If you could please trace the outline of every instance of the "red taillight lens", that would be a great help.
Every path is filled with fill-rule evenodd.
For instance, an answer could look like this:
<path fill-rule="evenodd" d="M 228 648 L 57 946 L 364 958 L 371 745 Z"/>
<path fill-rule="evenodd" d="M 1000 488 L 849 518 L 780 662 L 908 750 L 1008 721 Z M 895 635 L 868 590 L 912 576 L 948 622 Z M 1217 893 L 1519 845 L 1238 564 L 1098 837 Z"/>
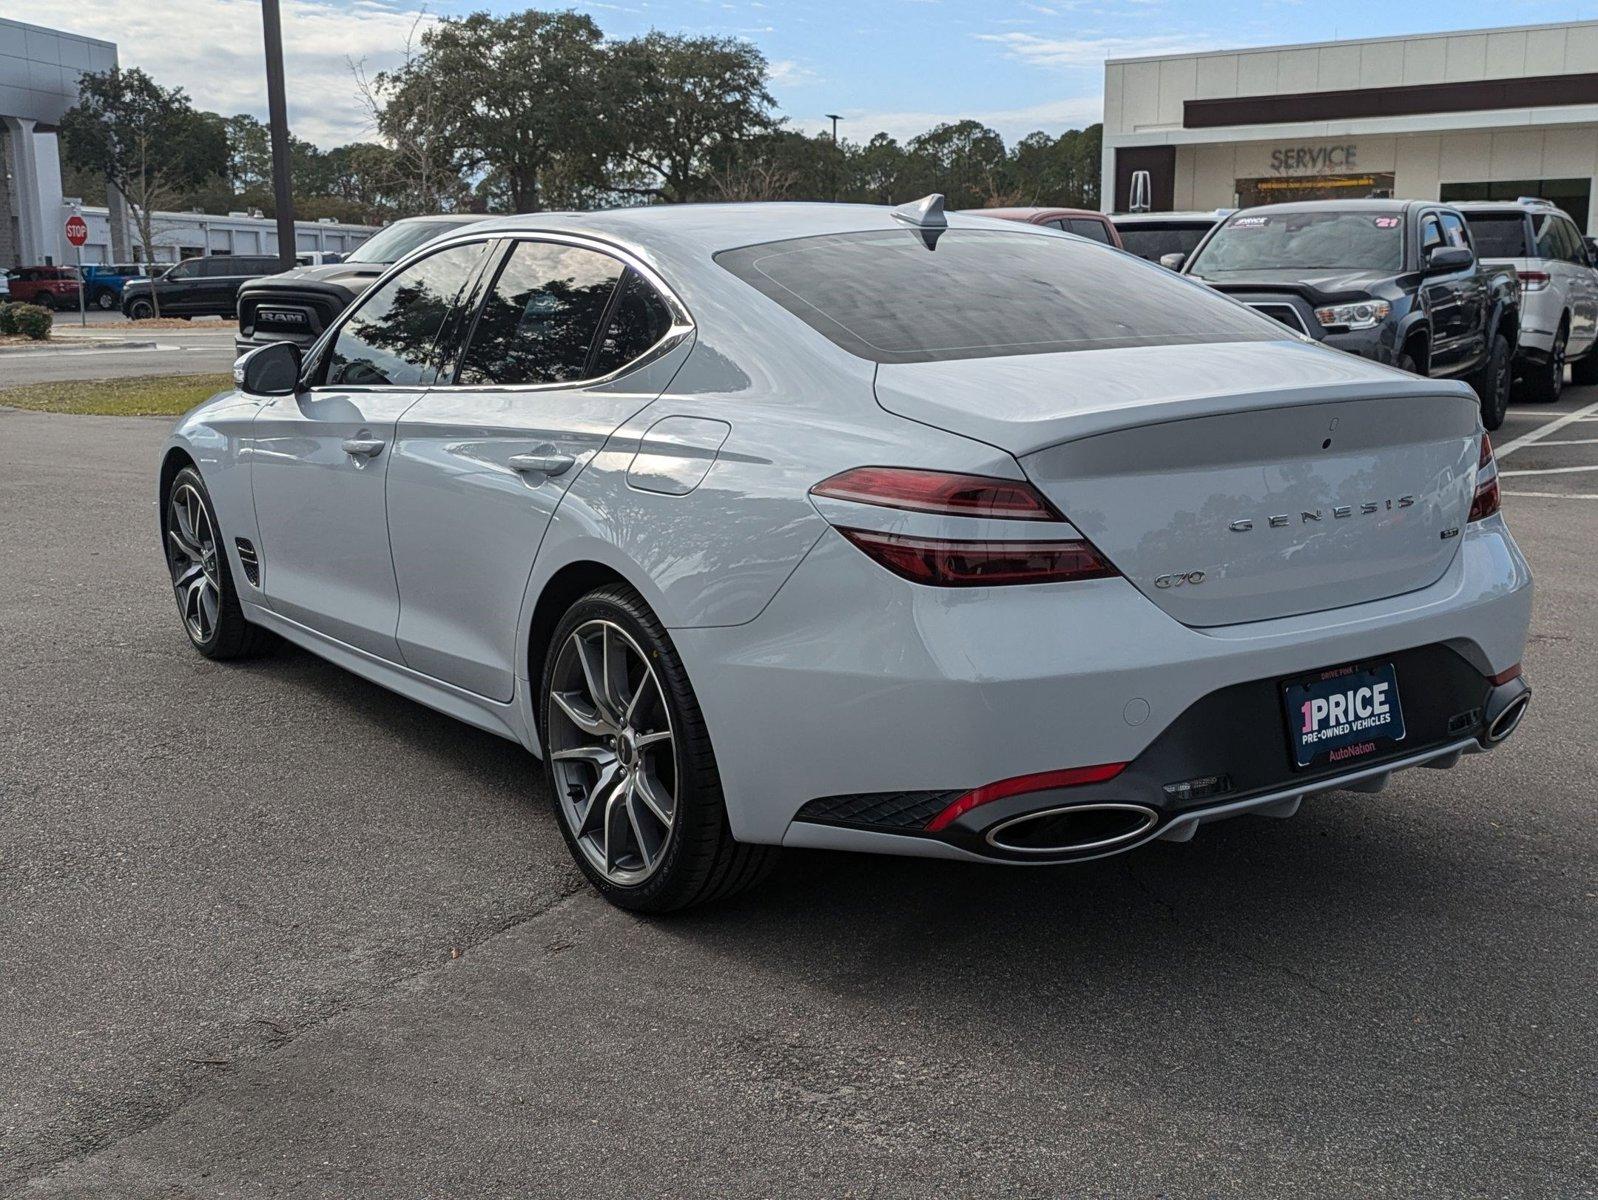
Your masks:
<path fill-rule="evenodd" d="M 1521 664 L 1517 663 L 1504 671 L 1489 677 L 1489 682 L 1494 686 L 1500 686 L 1520 677 L 1523 673 Z"/>
<path fill-rule="evenodd" d="M 1017 795 L 1102 782 L 1115 777 L 1127 766 L 1125 762 L 1051 771 L 1012 778 L 983 786 L 964 793 L 934 817 L 925 827 L 925 832 L 938 832 L 978 806 Z"/>
<path fill-rule="evenodd" d="M 862 467 L 842 472 L 812 487 L 813 495 L 906 510 L 946 515 L 1046 521 L 1058 520 L 1060 516 L 1030 484 L 1020 481 L 956 473 L 893 467 Z"/>
<path fill-rule="evenodd" d="M 1109 577 L 1119 574 L 1086 541 L 967 541 L 925 538 L 840 527 L 840 533 L 873 560 L 898 575 L 913 582 L 943 587 L 969 587 L 1082 580 Z"/>
<path fill-rule="evenodd" d="M 1501 510 L 1501 497 L 1496 464 L 1490 438 L 1483 433 L 1478 466 L 1478 480 L 1468 517 L 1468 522 L 1477 522 Z M 1481 479 L 1482 474 L 1488 471 L 1492 472 L 1487 478 Z"/>
<path fill-rule="evenodd" d="M 1517 272 L 1522 291 L 1540 291 L 1547 287 L 1550 281 L 1550 275 L 1545 272 L 1529 270 Z"/>

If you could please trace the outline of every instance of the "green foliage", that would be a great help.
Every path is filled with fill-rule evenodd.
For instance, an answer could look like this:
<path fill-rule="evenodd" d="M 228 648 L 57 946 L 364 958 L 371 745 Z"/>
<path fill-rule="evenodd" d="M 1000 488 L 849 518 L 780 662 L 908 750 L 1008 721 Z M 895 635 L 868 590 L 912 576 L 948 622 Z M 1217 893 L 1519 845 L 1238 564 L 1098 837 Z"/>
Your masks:
<path fill-rule="evenodd" d="M 766 60 L 755 46 L 739 39 L 651 32 L 625 41 L 607 41 L 593 18 L 579 13 L 529 10 L 500 17 L 482 12 L 430 24 L 399 67 L 368 79 L 357 67 L 355 82 L 383 139 L 323 149 L 293 137 L 289 149 L 297 217 L 371 223 L 437 210 L 513 211 L 710 200 L 828 200 L 891 205 L 941 191 L 951 209 L 1030 204 L 1098 208 L 1101 128 L 1030 134 L 1009 148 L 998 132 L 971 119 L 941 124 L 903 143 L 880 131 L 862 143 L 802 133 L 774 115 Z M 275 211 L 268 129 L 254 116 L 196 112 L 180 89 L 166 90 L 135 69 L 84 76 L 81 102 L 62 122 L 68 171 L 87 197 L 94 178 L 109 179 L 125 192 L 145 233 L 144 211 L 155 208 Z"/>
<path fill-rule="evenodd" d="M 53 323 L 53 314 L 45 307 L 26 303 L 0 303 L 0 334 L 12 334 L 25 336 L 33 340 L 43 341 L 49 338 Z"/>

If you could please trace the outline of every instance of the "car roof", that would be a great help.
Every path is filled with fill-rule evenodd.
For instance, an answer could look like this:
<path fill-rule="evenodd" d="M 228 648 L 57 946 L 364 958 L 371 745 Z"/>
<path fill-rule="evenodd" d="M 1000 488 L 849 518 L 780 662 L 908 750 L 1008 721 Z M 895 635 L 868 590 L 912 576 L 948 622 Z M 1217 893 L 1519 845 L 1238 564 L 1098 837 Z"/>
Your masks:
<path fill-rule="evenodd" d="M 1101 211 L 1072 207 L 1022 206 L 957 210 L 965 215 L 989 217 L 1034 223 L 1057 218 L 1081 218 L 1101 220 L 1108 219 Z"/>
<path fill-rule="evenodd" d="M 697 204 L 662 204 L 586 212 L 548 212 L 484 219 L 472 228 L 476 233 L 567 232 L 652 250 L 675 257 L 707 258 L 727 249 L 808 237 L 914 228 L 894 215 L 889 206 L 811 202 L 738 202 Z M 988 219 L 954 211 L 946 213 L 949 227 L 993 230 Z M 1064 236 L 1044 228 L 1021 226 L 1037 236 Z"/>
<path fill-rule="evenodd" d="M 1336 199 L 1295 201 L 1256 206 L 1246 209 L 1237 210 L 1239 214 L 1264 212 L 1281 213 L 1307 213 L 1333 211 L 1368 212 L 1392 212 L 1395 207 L 1406 212 L 1416 208 L 1453 208 L 1449 202 L 1409 199 L 1341 198 Z"/>

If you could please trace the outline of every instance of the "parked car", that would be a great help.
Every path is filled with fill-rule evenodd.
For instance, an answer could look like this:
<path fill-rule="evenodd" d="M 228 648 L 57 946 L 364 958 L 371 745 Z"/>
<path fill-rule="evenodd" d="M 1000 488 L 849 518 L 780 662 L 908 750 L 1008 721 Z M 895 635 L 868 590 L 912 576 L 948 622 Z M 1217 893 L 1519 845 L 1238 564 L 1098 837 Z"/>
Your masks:
<path fill-rule="evenodd" d="M 963 210 L 966 215 L 991 217 L 1028 223 L 1071 233 L 1118 247 L 1122 245 L 1120 237 L 1109 218 L 1097 211 L 1073 208 L 1043 207 L 996 207 L 994 208 Z"/>
<path fill-rule="evenodd" d="M 259 345 L 286 340 L 307 348 L 350 304 L 380 277 L 387 267 L 426 242 L 483 219 L 477 215 L 453 214 L 408 218 L 393 222 L 347 255 L 342 263 L 310 266 L 253 281 L 240 290 L 238 306 L 239 330 L 235 337 L 235 353 L 242 354 Z"/>
<path fill-rule="evenodd" d="M 509 217 L 454 231 L 392 267 L 310 350 L 274 342 L 235 363 L 237 385 L 182 417 L 163 449 L 157 482 L 162 541 L 182 626 L 200 654 L 223 660 L 259 650 L 274 633 L 361 675 L 543 755 L 554 817 L 586 878 L 617 905 L 656 912 L 729 895 L 763 876 L 779 846 L 826 847 L 1013 865 L 1090 860 L 1246 811 L 1288 815 L 1304 798 L 1340 788 L 1376 792 L 1397 769 L 1450 766 L 1512 734 L 1530 699 L 1522 668 L 1532 578 L 1499 513 L 1496 471 L 1471 390 L 1333 352 L 1200 285 L 1091 240 L 943 211 L 935 196 L 899 209 L 827 204 L 678 205 Z M 211 747 L 219 771 L 247 768 L 247 747 Z"/>
<path fill-rule="evenodd" d="M 1529 198 L 1511 202 L 1461 202 L 1455 205 L 1463 214 L 1478 252 L 1485 263 L 1513 266 L 1521 288 L 1521 331 L 1516 371 L 1530 399 L 1556 401 L 1562 389 L 1567 360 L 1571 365 L 1573 381 L 1584 384 L 1598 383 L 1598 262 L 1573 220 L 1549 201 Z"/>
<path fill-rule="evenodd" d="M 1476 258 L 1463 216 L 1456 208 L 1430 201 L 1336 200 L 1278 204 L 1239 211 L 1217 226 L 1187 259 L 1181 270 L 1275 318 L 1301 334 L 1351 353 L 1428 377 L 1468 379 L 1480 397 L 1484 424 L 1489 430 L 1500 427 L 1507 407 L 1520 326 L 1519 291 L 1513 268 L 1487 265 Z"/>
<path fill-rule="evenodd" d="M 85 284 L 88 290 L 88 304 L 105 311 L 112 311 L 120 308 L 124 287 L 130 279 L 147 277 L 149 272 L 143 263 L 123 264 L 87 264 L 82 268 Z"/>
<path fill-rule="evenodd" d="M 235 312 L 239 288 L 247 281 L 280 270 L 280 263 L 276 256 L 209 255 L 186 259 L 153 278 L 129 279 L 123 286 L 122 311 L 133 320 L 148 319 L 159 314 L 183 317 L 198 315 L 230 316 Z"/>
<path fill-rule="evenodd" d="M 1211 229 L 1233 210 L 1220 209 L 1207 212 L 1147 212 L 1116 214 L 1110 218 L 1120 237 L 1122 246 L 1129 252 L 1149 261 L 1168 265 L 1168 255 L 1180 254 L 1185 258 Z"/>
<path fill-rule="evenodd" d="M 10 301 L 25 302 L 57 309 L 77 308 L 78 304 L 79 278 L 75 267 L 50 265 L 17 268 L 9 273 Z"/>

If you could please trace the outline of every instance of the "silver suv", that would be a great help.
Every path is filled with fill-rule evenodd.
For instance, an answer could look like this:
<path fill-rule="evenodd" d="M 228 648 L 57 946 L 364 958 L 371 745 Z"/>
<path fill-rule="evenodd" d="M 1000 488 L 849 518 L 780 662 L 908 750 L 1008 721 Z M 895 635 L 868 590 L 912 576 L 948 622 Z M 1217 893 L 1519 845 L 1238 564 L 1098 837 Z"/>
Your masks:
<path fill-rule="evenodd" d="M 1547 200 L 1525 197 L 1514 201 L 1455 202 L 1468 223 L 1478 253 L 1485 262 L 1513 264 L 1520 278 L 1522 293 L 1520 352 L 1517 373 L 1530 398 L 1545 401 L 1557 399 L 1562 389 L 1566 362 L 1571 363 L 1574 383 L 1598 383 L 1598 267 L 1590 244 L 1567 214 Z"/>

